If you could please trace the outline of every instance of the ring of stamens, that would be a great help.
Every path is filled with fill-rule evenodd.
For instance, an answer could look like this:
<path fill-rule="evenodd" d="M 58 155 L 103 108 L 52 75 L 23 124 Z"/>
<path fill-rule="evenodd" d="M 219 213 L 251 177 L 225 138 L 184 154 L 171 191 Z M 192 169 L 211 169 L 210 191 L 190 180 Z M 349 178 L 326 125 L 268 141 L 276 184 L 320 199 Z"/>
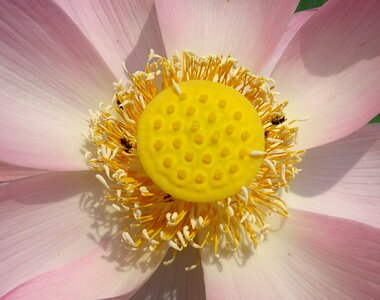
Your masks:
<path fill-rule="evenodd" d="M 175 54 L 170 60 L 156 55 L 152 50 L 144 73 L 138 72 L 129 75 L 130 81 L 126 86 L 123 82 L 115 83 L 115 93 L 112 106 L 99 105 L 98 111 L 90 113 L 90 128 L 89 139 L 96 147 L 96 152 L 86 152 L 86 157 L 91 167 L 98 171 L 97 178 L 105 187 L 105 200 L 120 216 L 120 220 L 128 221 L 120 235 L 128 247 L 148 251 L 155 251 L 164 245 L 180 251 L 189 246 L 196 248 L 211 246 L 216 256 L 223 250 L 236 250 L 247 235 L 254 245 L 262 241 L 270 225 L 270 216 L 275 213 L 287 218 L 287 206 L 278 193 L 283 189 L 287 192 L 289 183 L 299 171 L 295 166 L 301 159 L 303 152 L 291 150 L 295 144 L 297 128 L 292 120 L 287 120 L 283 111 L 288 102 L 278 103 L 276 99 L 278 93 L 274 91 L 275 84 L 272 79 L 253 75 L 230 56 L 197 56 L 189 52 L 184 52 L 182 56 Z M 263 148 L 248 147 L 235 153 L 239 158 L 248 156 L 264 160 L 253 179 L 232 194 L 213 202 L 204 202 L 200 203 L 184 200 L 167 192 L 152 180 L 142 166 L 136 149 L 140 146 L 137 138 L 138 124 L 143 112 L 160 92 L 168 88 L 177 89 L 190 80 L 198 80 L 216 82 L 233 89 L 242 95 L 257 113 L 264 130 L 263 135 L 265 143 Z M 208 165 L 214 158 L 206 155 L 196 158 L 197 153 L 190 149 L 182 153 L 184 160 L 202 159 L 202 164 Z M 183 124 L 179 118 L 170 123 L 172 132 L 181 132 Z M 181 149 L 185 142 L 172 139 L 171 144 L 174 149 Z M 179 178 L 188 176 L 188 169 L 178 169 L 176 174 Z M 170 126 L 162 120 L 154 120 L 152 127 Z M 153 148 L 164 149 L 164 141 L 154 140 Z M 215 131 L 209 137 L 210 141 L 218 142 L 221 136 Z M 165 114 L 174 113 L 173 108 L 169 104 L 163 107 Z M 162 165 L 174 165 L 174 160 L 167 159 L 163 156 Z M 213 176 L 215 180 L 224 176 L 220 170 L 214 170 Z M 236 111 L 232 117 L 238 119 L 245 116 Z M 212 123 L 218 116 L 211 113 L 208 117 Z M 245 138 L 253 132 L 242 133 L 240 137 Z M 237 166 L 230 165 L 229 169 L 233 173 Z M 201 141 L 194 132 L 194 142 Z M 199 98 L 199 105 L 207 99 Z M 188 107 L 190 116 L 193 108 Z M 201 177 L 193 179 L 202 181 Z"/>

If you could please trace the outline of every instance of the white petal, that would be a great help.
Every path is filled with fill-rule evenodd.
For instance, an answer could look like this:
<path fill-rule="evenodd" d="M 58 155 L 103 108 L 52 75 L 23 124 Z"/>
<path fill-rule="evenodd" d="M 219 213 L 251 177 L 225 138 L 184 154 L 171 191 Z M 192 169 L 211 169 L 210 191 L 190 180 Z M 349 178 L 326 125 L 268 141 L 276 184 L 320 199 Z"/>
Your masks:
<path fill-rule="evenodd" d="M 92 0 L 71 1 L 69 0 L 55 0 L 68 14 L 85 35 L 91 42 L 111 69 L 117 78 L 124 78 L 125 75 L 122 64 L 124 60 L 129 71 L 140 71 L 144 70 L 150 49 L 154 49 L 157 54 L 165 55 L 165 52 L 158 23 L 156 12 L 153 0 L 118 0 L 114 1 Z"/>
<path fill-rule="evenodd" d="M 258 249 L 254 254 L 244 247 L 242 256 L 236 254 L 230 258 L 222 257 L 215 263 L 208 263 L 208 257 L 202 256 L 203 269 L 205 278 L 205 286 L 207 299 L 353 299 L 365 299 L 376 298 L 380 292 L 380 231 L 372 227 L 352 221 L 299 211 L 292 211 L 290 219 L 277 231 L 270 232 L 268 240 L 259 245 Z"/>
<path fill-rule="evenodd" d="M 299 123 L 300 129 L 298 137 L 299 148 L 310 148 L 337 140 L 353 132 L 369 122 L 380 110 L 380 71 L 380 45 L 378 37 L 380 30 L 380 2 L 376 0 L 337 0 L 328 2 L 321 8 L 304 24 L 291 41 L 271 75 L 276 80 L 281 97 L 289 101 L 289 105 L 286 110 L 289 119 L 309 117 L 308 121 Z"/>
<path fill-rule="evenodd" d="M 50 1 L 39 2 L 21 1 L 0 1 L 1 18 L 0 27 L 1 38 L 0 43 L 1 58 L 0 69 L 0 99 L 1 103 L 0 118 L 0 160 L 13 164 L 40 169 L 67 170 L 87 169 L 81 150 L 84 142 L 81 132 L 87 132 L 88 125 L 86 121 L 88 108 L 97 107 L 98 102 L 106 102 L 112 99 L 114 77 L 93 47 L 63 11 Z"/>
<path fill-rule="evenodd" d="M 167 54 L 171 54 L 176 50 L 180 51 L 189 50 L 199 55 L 216 54 L 233 55 L 242 64 L 256 74 L 260 74 L 285 30 L 288 23 L 293 14 L 298 2 L 294 0 L 278 1 L 274 0 L 256 1 L 238 1 L 198 0 L 194 1 L 180 0 L 164 0 L 156 2 L 158 18 Z"/>
<path fill-rule="evenodd" d="M 290 185 L 291 194 L 284 194 L 285 199 L 290 207 L 359 221 L 380 228 L 380 143 L 380 124 L 369 124 L 357 132 L 339 141 L 307 151 L 303 161 L 299 167 L 303 169 Z"/>

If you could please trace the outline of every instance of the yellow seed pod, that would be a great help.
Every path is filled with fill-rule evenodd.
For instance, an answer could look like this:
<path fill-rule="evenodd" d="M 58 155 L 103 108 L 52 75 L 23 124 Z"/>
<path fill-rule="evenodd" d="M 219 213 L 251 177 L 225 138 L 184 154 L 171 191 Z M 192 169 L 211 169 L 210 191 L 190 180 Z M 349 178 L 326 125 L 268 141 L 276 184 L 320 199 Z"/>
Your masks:
<path fill-rule="evenodd" d="M 264 151 L 264 130 L 259 117 L 252 105 L 244 96 L 234 89 L 216 82 L 197 80 L 192 80 L 179 83 L 177 89 L 170 87 L 159 93 L 147 106 L 138 122 L 137 139 L 137 149 L 140 161 L 147 175 L 166 193 L 178 199 L 195 202 L 210 202 L 217 201 L 238 193 L 242 186 L 248 185 L 255 177 L 263 161 L 263 157 L 247 155 L 251 151 Z"/>

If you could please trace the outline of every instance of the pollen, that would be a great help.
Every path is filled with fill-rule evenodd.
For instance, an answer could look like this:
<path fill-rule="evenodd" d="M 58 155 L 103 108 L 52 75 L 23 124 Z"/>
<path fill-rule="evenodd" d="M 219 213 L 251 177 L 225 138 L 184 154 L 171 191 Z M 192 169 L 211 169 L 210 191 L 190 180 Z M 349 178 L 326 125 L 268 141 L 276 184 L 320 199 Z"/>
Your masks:
<path fill-rule="evenodd" d="M 172 263 L 177 252 L 189 247 L 198 249 L 210 247 L 217 258 L 226 250 L 234 252 L 247 237 L 254 248 L 264 240 L 274 213 L 287 219 L 288 209 L 280 194 L 288 191 L 290 182 L 300 171 L 296 166 L 301 160 L 303 152 L 294 150 L 297 131 L 297 120 L 291 120 L 285 113 L 287 102 L 279 102 L 274 79 L 254 75 L 231 56 L 216 55 L 198 56 L 190 52 L 176 53 L 169 59 L 160 56 L 151 51 L 145 70 L 134 73 L 114 84 L 114 96 L 111 105 L 99 104 L 97 111 L 90 111 L 88 140 L 94 145 L 85 155 L 90 167 L 97 171 L 96 177 L 104 189 L 104 197 L 100 203 L 116 212 L 120 221 L 120 238 L 126 247 L 135 250 L 154 252 L 163 247 L 173 249 L 174 255 L 165 265 Z"/>

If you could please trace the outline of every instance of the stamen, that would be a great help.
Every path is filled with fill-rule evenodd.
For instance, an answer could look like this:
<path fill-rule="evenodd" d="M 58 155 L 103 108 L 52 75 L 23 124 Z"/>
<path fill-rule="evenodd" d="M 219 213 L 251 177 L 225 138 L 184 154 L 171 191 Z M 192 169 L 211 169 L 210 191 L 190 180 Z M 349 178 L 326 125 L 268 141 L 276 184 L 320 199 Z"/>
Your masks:
<path fill-rule="evenodd" d="M 174 254 L 173 256 L 170 260 L 164 261 L 163 260 L 163 265 L 167 266 L 172 264 L 175 260 L 176 256 Z"/>
<path fill-rule="evenodd" d="M 124 70 L 126 74 L 129 74 L 129 72 L 126 66 L 126 64 L 123 60 L 122 65 Z"/>
<path fill-rule="evenodd" d="M 202 247 L 196 243 L 192 241 L 191 243 L 190 241 L 190 245 L 194 248 L 197 249 L 201 249 Z"/>
<path fill-rule="evenodd" d="M 132 250 L 155 252 L 163 243 L 173 249 L 173 257 L 162 264 L 169 265 L 174 261 L 176 253 L 189 246 L 198 249 L 211 246 L 217 259 L 224 250 L 234 251 L 239 248 L 244 231 L 249 237 L 254 247 L 268 235 L 269 217 L 274 213 L 288 218 L 287 205 L 278 195 L 281 190 L 288 191 L 289 183 L 301 169 L 295 168 L 304 152 L 291 150 L 296 142 L 298 128 L 294 127 L 295 121 L 304 121 L 309 118 L 303 118 L 288 120 L 284 112 L 287 102 L 278 103 L 278 93 L 275 89 L 276 84 L 273 79 L 254 75 L 241 65 L 231 56 L 220 56 L 214 55 L 198 56 L 188 51 L 181 55 L 176 51 L 170 60 L 156 54 L 151 49 L 146 67 L 143 72 L 129 73 L 123 61 L 123 67 L 130 80 L 120 80 L 114 84 L 114 94 L 111 105 L 100 104 L 97 111 L 89 110 L 90 131 L 85 135 L 96 147 L 95 151 L 86 151 L 85 157 L 91 167 L 101 174 L 94 175 L 105 188 L 104 199 L 110 205 L 105 205 L 106 210 L 120 217 L 121 224 L 128 220 L 121 233 L 125 246 Z M 159 185 L 146 170 L 144 163 L 155 160 L 160 175 L 166 169 L 175 186 L 194 187 L 201 191 L 199 195 L 210 195 L 237 181 L 238 185 L 225 193 L 205 199 L 197 195 L 190 199 L 186 192 L 175 192 Z M 147 111 L 166 90 L 174 98 L 167 98 L 159 106 L 164 115 L 148 116 L 148 130 L 142 131 L 151 133 L 149 149 L 156 149 L 145 160 L 140 152 L 145 147 L 138 135 Z M 254 111 L 258 122 L 246 123 L 253 118 L 246 111 Z M 242 99 L 242 107 L 235 106 L 235 97 Z M 185 267 L 188 271 L 193 270 L 199 263 Z M 172 132 L 172 136 L 160 136 L 161 132 Z M 235 180 L 243 174 L 248 174 L 241 182 Z M 253 173 L 250 164 L 257 164 L 257 171 Z M 199 88 L 194 82 L 200 82 L 207 88 Z M 224 89 L 232 90 L 235 94 L 225 94 Z M 92 207 L 101 207 L 98 200 Z M 262 141 L 258 146 L 252 141 Z M 210 149 L 204 145 L 214 145 Z"/>
<path fill-rule="evenodd" d="M 285 185 L 287 184 L 286 177 L 286 165 L 282 164 L 281 169 L 281 178 Z"/>
<path fill-rule="evenodd" d="M 185 267 L 185 271 L 189 271 L 193 270 L 199 266 L 199 264 L 195 264 L 187 267 Z"/>
<path fill-rule="evenodd" d="M 96 174 L 95 177 L 108 189 L 110 188 L 106 181 L 100 174 Z"/>
<path fill-rule="evenodd" d="M 172 248 L 178 251 L 182 251 L 181 250 L 176 243 L 171 240 L 169 240 L 168 245 Z"/>
<path fill-rule="evenodd" d="M 177 234 L 178 237 L 183 246 L 186 247 L 187 245 L 185 240 L 181 231 L 178 231 Z"/>
<path fill-rule="evenodd" d="M 262 156 L 266 154 L 266 152 L 264 151 L 252 151 L 248 154 L 251 154 L 249 155 L 253 157 L 258 156 Z"/>
<path fill-rule="evenodd" d="M 202 227 L 203 223 L 203 217 L 201 216 L 199 216 L 197 221 L 197 225 L 200 227 Z"/>
<path fill-rule="evenodd" d="M 175 90 L 177 94 L 180 94 L 178 95 L 182 94 L 182 91 L 176 82 L 172 79 L 172 83 Z"/>
<path fill-rule="evenodd" d="M 115 149 L 114 149 L 110 158 L 110 160 L 113 160 L 116 156 L 119 150 L 119 147 L 115 147 Z"/>
<path fill-rule="evenodd" d="M 242 190 L 245 201 L 246 202 L 248 202 L 249 198 L 249 193 L 247 187 L 243 186 L 242 188 L 241 186 L 241 190 Z"/>
<path fill-rule="evenodd" d="M 240 221 L 241 225 L 249 216 L 249 212 L 247 210 L 247 213 L 246 211 Z"/>
<path fill-rule="evenodd" d="M 271 143 L 283 143 L 283 140 L 279 139 L 271 138 L 267 138 L 266 140 Z"/>
<path fill-rule="evenodd" d="M 264 161 L 269 167 L 274 174 L 277 174 L 277 172 L 273 163 L 268 159 L 264 159 Z"/>
<path fill-rule="evenodd" d="M 129 243 L 131 245 L 135 247 L 136 247 L 135 243 L 132 238 L 128 232 L 123 232 L 122 235 L 123 239 Z"/>
<path fill-rule="evenodd" d="M 232 217 L 234 216 L 234 211 L 232 207 L 228 205 L 227 208 L 227 209 L 231 218 Z"/>
<path fill-rule="evenodd" d="M 149 241 L 151 240 L 151 239 L 148 234 L 146 229 L 143 229 L 142 233 L 145 239 Z"/>
<path fill-rule="evenodd" d="M 190 237 L 190 233 L 188 229 L 189 228 L 186 224 L 186 226 L 184 226 L 183 230 L 183 234 L 187 241 L 191 241 Z"/>
<path fill-rule="evenodd" d="M 112 207 L 117 211 L 121 211 L 121 209 L 118 205 L 114 204 L 112 204 Z"/>

